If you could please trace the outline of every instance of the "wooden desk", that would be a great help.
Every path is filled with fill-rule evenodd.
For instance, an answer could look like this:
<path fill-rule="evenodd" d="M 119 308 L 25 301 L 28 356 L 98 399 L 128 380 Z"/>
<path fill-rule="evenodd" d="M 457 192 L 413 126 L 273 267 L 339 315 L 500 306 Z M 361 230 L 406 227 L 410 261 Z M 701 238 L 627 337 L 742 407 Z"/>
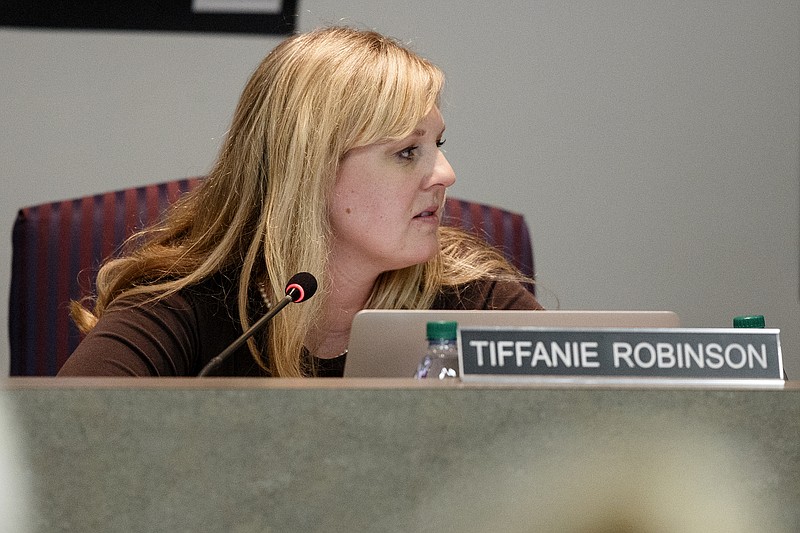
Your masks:
<path fill-rule="evenodd" d="M 800 531 L 800 385 L 791 382 L 783 390 L 607 387 L 498 387 L 416 382 L 412 380 L 102 379 L 15 378 L 6 380 L 0 393 L 16 414 L 34 481 L 34 531 L 533 531 L 564 530 L 586 516 L 596 523 L 652 522 L 662 514 L 676 521 L 672 531 Z"/>

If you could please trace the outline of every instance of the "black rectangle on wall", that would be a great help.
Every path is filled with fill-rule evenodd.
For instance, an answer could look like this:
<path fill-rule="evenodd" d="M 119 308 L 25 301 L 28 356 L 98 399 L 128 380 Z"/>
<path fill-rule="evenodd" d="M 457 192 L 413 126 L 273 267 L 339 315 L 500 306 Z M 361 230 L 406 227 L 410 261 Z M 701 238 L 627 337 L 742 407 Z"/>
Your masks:
<path fill-rule="evenodd" d="M 263 5 L 276 5 L 276 9 L 257 9 L 255 1 L 227 0 L 198 2 L 194 0 L 139 0 L 121 3 L 101 0 L 6 0 L 0 12 L 0 26 L 15 27 L 91 30 L 114 30 L 267 34 L 291 34 L 295 29 L 297 0 L 267 1 Z"/>

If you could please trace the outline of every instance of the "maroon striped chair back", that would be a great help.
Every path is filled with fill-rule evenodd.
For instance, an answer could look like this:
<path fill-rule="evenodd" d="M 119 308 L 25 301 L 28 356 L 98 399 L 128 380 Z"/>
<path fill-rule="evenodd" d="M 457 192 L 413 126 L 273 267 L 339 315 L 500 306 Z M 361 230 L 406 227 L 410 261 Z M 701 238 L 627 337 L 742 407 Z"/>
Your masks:
<path fill-rule="evenodd" d="M 448 197 L 445 206 L 445 215 L 443 219 L 443 224 L 464 229 L 480 236 L 503 253 L 507 259 L 523 273 L 531 278 L 534 278 L 534 263 L 532 245 L 532 241 L 528 227 L 523 215 L 491 205 Z"/>
<path fill-rule="evenodd" d="M 69 317 L 69 302 L 94 293 L 94 278 L 103 261 L 114 254 L 127 237 L 137 230 L 158 220 L 162 212 L 182 194 L 198 185 L 203 179 L 195 177 L 27 207 L 20 209 L 13 228 L 12 245 L 12 271 L 9 314 L 10 372 L 12 376 L 54 376 L 80 341 L 81 336 Z M 533 276 L 533 256 L 529 231 L 522 215 L 483 204 L 448 198 L 444 223 L 466 229 L 480 235 L 503 252 L 523 273 Z"/>

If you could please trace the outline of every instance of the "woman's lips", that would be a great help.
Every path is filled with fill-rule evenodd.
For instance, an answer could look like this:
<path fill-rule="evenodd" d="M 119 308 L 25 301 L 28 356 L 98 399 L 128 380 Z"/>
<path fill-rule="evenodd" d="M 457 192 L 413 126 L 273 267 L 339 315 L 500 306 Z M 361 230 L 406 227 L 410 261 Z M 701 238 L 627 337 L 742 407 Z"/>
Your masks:
<path fill-rule="evenodd" d="M 424 210 L 417 214 L 414 218 L 431 217 L 436 216 L 439 209 L 439 205 L 431 205 Z"/>

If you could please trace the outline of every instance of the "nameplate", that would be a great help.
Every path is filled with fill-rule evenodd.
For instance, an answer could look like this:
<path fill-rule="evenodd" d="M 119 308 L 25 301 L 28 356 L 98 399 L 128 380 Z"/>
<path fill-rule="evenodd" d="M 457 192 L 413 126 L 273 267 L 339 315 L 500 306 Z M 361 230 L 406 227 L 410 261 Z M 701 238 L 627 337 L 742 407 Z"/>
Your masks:
<path fill-rule="evenodd" d="M 510 380 L 584 378 L 625 378 L 680 380 L 737 380 L 755 381 L 783 379 L 783 366 L 778 329 L 738 329 L 637 328 L 628 329 L 610 328 L 476 327 L 460 327 L 459 332 L 460 374 L 463 380 L 478 379 Z"/>

